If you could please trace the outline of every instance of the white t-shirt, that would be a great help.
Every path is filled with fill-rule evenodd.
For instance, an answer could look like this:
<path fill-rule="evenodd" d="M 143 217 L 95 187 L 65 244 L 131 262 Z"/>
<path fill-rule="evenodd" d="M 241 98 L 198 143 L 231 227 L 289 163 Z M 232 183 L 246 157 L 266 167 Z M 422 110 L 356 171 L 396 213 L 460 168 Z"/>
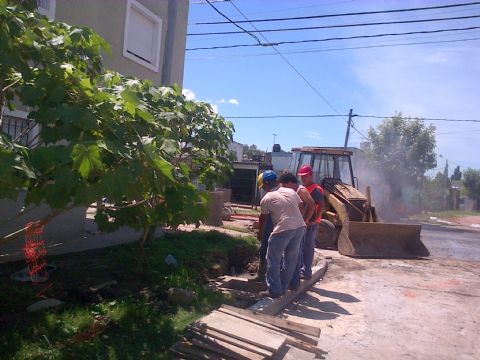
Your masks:
<path fill-rule="evenodd" d="M 267 193 L 260 202 L 261 210 L 261 214 L 270 214 L 274 227 L 273 233 L 279 233 L 283 231 L 295 229 L 304 226 L 306 226 L 299 208 L 299 204 L 303 202 L 295 191 L 289 188 L 279 187 Z"/>

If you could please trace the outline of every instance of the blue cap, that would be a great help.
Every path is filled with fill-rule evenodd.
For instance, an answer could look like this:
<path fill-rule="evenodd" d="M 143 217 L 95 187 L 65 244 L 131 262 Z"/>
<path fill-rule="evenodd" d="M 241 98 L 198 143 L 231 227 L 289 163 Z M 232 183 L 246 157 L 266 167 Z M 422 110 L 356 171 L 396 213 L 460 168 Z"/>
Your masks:
<path fill-rule="evenodd" d="M 261 173 L 258 177 L 257 181 L 258 185 L 258 188 L 262 188 L 263 187 L 265 182 L 275 181 L 277 179 L 277 175 L 274 171 L 270 170 L 266 170 L 265 172 Z"/>

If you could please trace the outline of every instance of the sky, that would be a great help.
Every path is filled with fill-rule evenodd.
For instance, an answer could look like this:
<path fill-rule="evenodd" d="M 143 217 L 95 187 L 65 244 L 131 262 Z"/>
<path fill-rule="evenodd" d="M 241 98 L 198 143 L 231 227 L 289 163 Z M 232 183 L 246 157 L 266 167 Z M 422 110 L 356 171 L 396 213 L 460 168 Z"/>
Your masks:
<path fill-rule="evenodd" d="M 344 146 L 349 109 L 353 109 L 353 114 L 380 116 L 380 118 L 354 117 L 348 145 L 358 147 L 364 141 L 370 127 L 376 127 L 386 118 L 400 111 L 403 116 L 436 119 L 479 120 L 475 122 L 445 121 L 425 121 L 436 126 L 437 169 L 431 171 L 442 171 L 448 159 L 450 174 L 457 165 L 463 170 L 469 167 L 480 169 L 480 29 L 316 42 L 201 50 L 187 50 L 197 48 L 258 43 L 256 39 L 233 24 L 201 25 L 196 23 L 227 21 L 204 0 L 190 0 L 188 33 L 199 33 L 241 31 L 238 34 L 188 35 L 183 90 L 190 98 L 208 102 L 235 127 L 234 140 L 243 144 L 256 145 L 259 149 L 271 151 L 274 142 L 280 144 L 283 150 L 288 151 L 297 146 Z M 440 0 L 436 1 L 322 0 L 234 0 L 228 1 L 210 0 L 216 9 L 234 21 L 297 17 L 405 9 L 468 3 L 473 1 Z M 344 37 L 480 27 L 480 18 L 335 28 L 253 33 L 261 43 L 270 43 Z M 257 30 L 385 22 L 399 22 L 480 15 L 480 4 L 420 11 L 317 18 L 270 22 L 238 23 L 246 31 Z M 267 118 L 243 119 L 231 117 L 268 116 L 274 115 L 323 115 L 309 118 Z M 333 117 L 324 115 L 347 115 Z"/>

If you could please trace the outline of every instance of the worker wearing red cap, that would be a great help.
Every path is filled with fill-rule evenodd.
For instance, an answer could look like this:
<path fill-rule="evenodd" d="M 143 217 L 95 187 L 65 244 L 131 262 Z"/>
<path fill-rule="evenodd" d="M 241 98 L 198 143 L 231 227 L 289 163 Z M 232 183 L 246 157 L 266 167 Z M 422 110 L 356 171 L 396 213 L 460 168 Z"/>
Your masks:
<path fill-rule="evenodd" d="M 312 265 L 314 256 L 315 244 L 320 222 L 321 222 L 321 215 L 324 205 L 324 192 L 322 187 L 314 182 L 313 175 L 313 170 L 311 166 L 305 163 L 300 169 L 297 174 L 297 175 L 301 177 L 302 183 L 310 193 L 316 204 L 315 211 L 311 218 L 306 220 L 307 228 L 302 244 L 302 246 L 300 250 L 301 254 L 300 275 L 305 279 L 310 279 L 312 275 Z"/>

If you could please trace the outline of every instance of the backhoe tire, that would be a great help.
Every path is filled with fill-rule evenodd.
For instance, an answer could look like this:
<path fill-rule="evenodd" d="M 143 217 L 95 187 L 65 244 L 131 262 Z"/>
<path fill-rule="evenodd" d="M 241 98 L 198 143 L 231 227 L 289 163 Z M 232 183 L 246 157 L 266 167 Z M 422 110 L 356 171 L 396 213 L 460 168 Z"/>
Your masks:
<path fill-rule="evenodd" d="M 316 240 L 316 247 L 324 249 L 337 249 L 338 232 L 333 223 L 326 219 L 322 219 L 321 223 L 319 223 L 319 228 Z"/>

